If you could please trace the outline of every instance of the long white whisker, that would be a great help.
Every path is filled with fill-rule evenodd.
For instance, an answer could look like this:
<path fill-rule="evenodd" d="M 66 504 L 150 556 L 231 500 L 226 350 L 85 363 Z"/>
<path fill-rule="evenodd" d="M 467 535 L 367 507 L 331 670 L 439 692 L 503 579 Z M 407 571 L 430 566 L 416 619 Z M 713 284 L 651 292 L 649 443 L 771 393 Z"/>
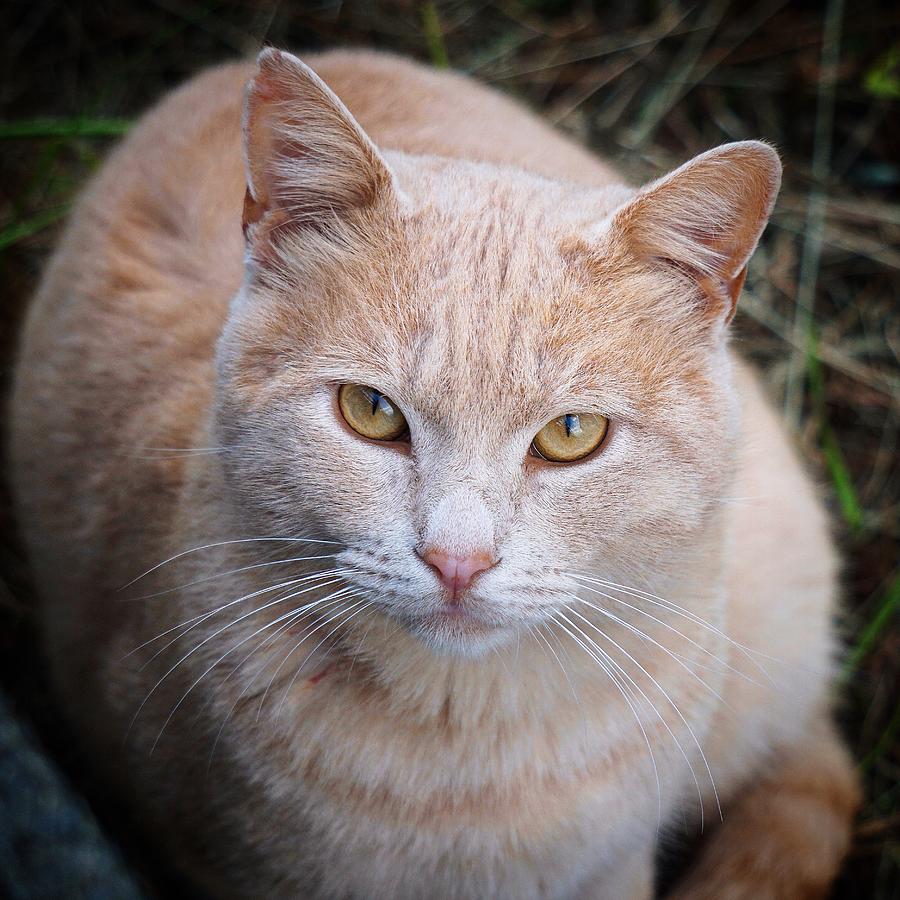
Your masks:
<path fill-rule="evenodd" d="M 759 662 L 749 654 L 755 654 L 778 663 L 778 660 L 740 643 L 703 618 L 671 601 L 637 588 L 633 588 L 602 579 L 577 573 L 567 573 L 571 576 L 581 580 L 595 583 L 607 588 L 617 590 L 665 609 L 687 619 L 709 630 L 713 633 L 731 644 L 750 660 L 767 680 L 774 685 L 772 678 Z"/>
<path fill-rule="evenodd" d="M 763 687 L 760 683 L 750 678 L 747 674 L 732 666 L 725 660 L 721 658 L 704 646 L 679 630 L 643 609 L 619 598 L 586 584 L 581 586 L 587 590 L 613 601 L 646 617 L 672 632 L 709 656 L 718 663 L 733 673 L 743 678 L 757 687 Z M 737 643 L 722 635 L 731 644 Z"/>
<path fill-rule="evenodd" d="M 286 621 L 274 632 L 253 648 L 228 674 L 222 682 L 223 685 L 241 668 L 245 665 L 247 661 L 267 644 L 271 642 L 310 611 L 310 604 L 299 609 L 292 610 L 286 617 Z M 263 670 L 261 667 L 249 680 L 230 708 L 219 728 L 210 753 L 207 770 L 211 767 L 217 746 L 226 727 L 240 702 L 247 694 Z M 319 612 L 343 600 L 345 596 L 336 596 L 342 592 L 337 591 L 322 600 L 318 608 Z M 269 625 L 276 624 L 278 619 Z"/>
<path fill-rule="evenodd" d="M 492 645 L 490 648 L 500 663 L 508 677 L 512 680 L 513 676 L 512 673 L 500 651 L 497 647 Z"/>
<path fill-rule="evenodd" d="M 557 615 L 565 616 L 558 610 L 551 618 L 576 644 L 582 648 L 610 679 L 619 691 L 633 715 L 647 747 L 654 775 L 657 790 L 658 806 L 658 815 L 657 830 L 661 829 L 662 817 L 662 807 L 661 784 L 656 758 L 650 740 L 637 709 L 625 689 L 626 686 L 607 664 L 593 651 L 595 650 L 602 654 L 604 652 L 592 642 L 594 650 L 580 639 L 558 619 Z M 652 702 L 644 694 L 644 698 L 657 715 L 661 717 Z M 624 673 L 630 682 L 634 681 Z M 608 654 L 603 654 L 608 658 Z"/>
<path fill-rule="evenodd" d="M 121 455 L 132 459 L 154 461 L 183 460 L 206 456 L 230 453 L 231 448 L 175 448 L 153 447 L 137 447 L 130 451 L 124 449 L 120 451 Z"/>
<path fill-rule="evenodd" d="M 293 609 L 286 613 L 279 616 L 256 631 L 251 637 L 262 632 L 275 625 L 282 623 L 275 631 L 254 647 L 237 663 L 220 683 L 221 687 L 263 647 L 277 638 L 279 634 L 291 627 L 294 622 L 316 608 L 320 612 L 327 606 L 339 601 L 339 595 L 348 588 L 342 588 L 323 598 Z M 291 599 L 298 594 L 293 593 L 281 599 L 284 601 Z"/>
<path fill-rule="evenodd" d="M 149 756 L 152 755 L 170 721 L 186 698 L 200 682 L 228 656 L 241 646 L 259 634 L 262 629 L 258 629 L 232 647 L 204 670 L 198 678 L 194 680 L 172 708 L 165 721 L 151 748 Z M 329 598 L 324 598 L 309 604 L 311 608 L 324 602 Z"/>
<path fill-rule="evenodd" d="M 367 639 L 375 623 L 373 619 L 367 626 L 362 638 L 359 642 L 358 647 L 364 647 Z M 360 654 L 359 652 L 353 652 L 349 669 L 347 673 L 346 680 L 349 683 L 356 661 Z"/>
<path fill-rule="evenodd" d="M 347 607 L 343 605 L 333 616 L 325 618 L 296 642 L 283 659 L 272 675 L 262 695 L 257 711 L 256 720 L 259 721 L 266 698 L 279 673 L 287 661 L 308 638 L 327 624 L 347 612 Z M 341 599 L 351 599 L 360 595 L 354 590 L 350 587 Z M 302 669 L 303 664 L 310 658 L 308 654 L 299 668 Z M 346 593 L 351 593 L 350 598 L 346 598 Z M 359 601 L 356 606 L 364 601 Z M 313 651 L 318 648 L 318 644 Z"/>
<path fill-rule="evenodd" d="M 543 627 L 546 623 L 549 633 L 557 642 L 561 650 L 566 653 L 566 657 L 571 664 L 571 659 L 559 638 L 554 632 L 552 626 L 556 624 L 555 619 L 547 622 L 542 622 L 537 625 L 535 633 L 542 641 L 559 665 L 572 693 L 576 706 L 582 712 L 584 708 L 577 691 L 561 658 L 555 650 L 549 640 L 543 633 Z M 579 718 L 581 729 L 582 748 L 585 752 L 590 744 L 588 733 L 586 716 L 582 714 Z"/>
<path fill-rule="evenodd" d="M 225 447 L 194 447 L 182 448 L 168 447 L 146 446 L 139 446 L 132 449 L 140 451 L 182 453 L 190 454 L 195 453 L 207 453 L 230 452 L 231 448 Z"/>
<path fill-rule="evenodd" d="M 132 719 L 125 737 L 127 739 L 135 722 L 146 704 L 159 687 L 181 664 L 202 647 L 226 630 L 254 615 L 272 606 L 285 601 L 291 597 L 282 597 L 267 603 L 241 616 L 218 629 L 192 648 L 189 652 L 182 656 L 155 684 L 139 706 Z M 317 584 L 302 590 L 298 594 L 316 590 L 340 580 L 338 577 L 329 582 Z"/>
<path fill-rule="evenodd" d="M 132 598 L 127 598 L 129 602 L 134 602 L 151 599 L 184 590 L 190 587 L 209 582 L 217 579 L 258 569 L 279 565 L 301 562 L 334 559 L 340 554 L 329 553 L 314 556 L 292 557 L 247 565 L 200 578 L 184 584 Z"/>
<path fill-rule="evenodd" d="M 653 676 L 626 650 L 612 638 L 575 610 L 569 610 L 576 616 L 599 633 L 603 637 L 612 644 L 644 674 L 654 685 L 672 707 L 686 728 L 698 750 L 701 759 L 707 772 L 713 791 L 720 818 L 722 820 L 723 816 L 717 789 L 713 775 L 705 754 L 693 729 L 671 697 Z M 703 828 L 703 805 L 701 792 L 701 832 Z M 682 752 L 690 766 L 690 762 L 682 747 Z M 693 766 L 691 768 L 693 775 Z"/>
<path fill-rule="evenodd" d="M 278 669 L 293 654 L 306 639 L 326 624 L 353 610 L 352 614 L 342 621 L 338 621 L 337 625 L 323 637 L 298 666 L 293 676 L 285 689 L 275 715 L 276 722 L 280 719 L 280 715 L 292 687 L 306 663 L 326 640 L 358 614 L 373 605 L 373 602 L 364 597 L 363 599 L 340 611 L 315 628 L 302 638 L 289 653 Z M 257 715 L 258 720 L 266 696 L 264 693 Z M 267 694 L 274 681 L 274 675 L 266 689 Z"/>
<path fill-rule="evenodd" d="M 544 623 L 538 623 L 534 632 L 547 648 L 557 662 L 569 686 L 577 706 L 581 709 L 582 705 L 579 697 L 572 681 L 559 656 L 541 630 Z"/>
<path fill-rule="evenodd" d="M 669 649 L 636 627 L 598 605 L 594 604 L 575 594 L 569 594 L 568 596 L 580 602 L 623 627 L 641 639 L 652 644 L 671 658 L 706 689 L 726 708 L 731 709 L 730 705 L 721 697 L 719 693 L 704 681 L 678 656 Z M 601 629 L 595 629 L 602 633 Z"/>
<path fill-rule="evenodd" d="M 227 602 L 212 610 L 200 613 L 182 622 L 167 629 L 155 637 L 143 643 L 127 654 L 122 659 L 127 658 L 152 643 L 179 629 L 190 626 L 183 631 L 161 648 L 143 665 L 142 670 L 161 654 L 181 638 L 199 625 L 230 607 L 270 592 L 291 587 L 298 584 L 343 574 L 350 570 L 343 568 L 334 568 L 322 572 L 318 572 L 281 582 L 259 589 Z"/>
<path fill-rule="evenodd" d="M 188 549 L 172 556 L 148 569 L 121 587 L 119 591 L 125 589 L 162 567 L 174 561 L 190 554 L 213 548 L 230 545 L 252 543 L 278 542 L 297 543 L 313 543 L 340 546 L 340 542 L 321 539 L 273 536 L 272 537 L 239 539 L 215 542 Z"/>
<path fill-rule="evenodd" d="M 119 663 L 171 633 L 190 625 L 194 626 L 224 610 L 230 606 L 269 592 L 292 586 L 296 582 L 296 578 L 288 581 L 280 582 L 244 595 L 233 600 L 229 601 L 210 611 L 208 610 L 197 614 L 168 628 L 137 646 L 120 658 Z M 174 640 L 165 645 L 160 652 L 164 651 L 183 635 L 177 635 Z M 156 653 L 148 662 L 152 662 L 160 653 Z M 181 633 L 186 634 L 187 630 Z"/>

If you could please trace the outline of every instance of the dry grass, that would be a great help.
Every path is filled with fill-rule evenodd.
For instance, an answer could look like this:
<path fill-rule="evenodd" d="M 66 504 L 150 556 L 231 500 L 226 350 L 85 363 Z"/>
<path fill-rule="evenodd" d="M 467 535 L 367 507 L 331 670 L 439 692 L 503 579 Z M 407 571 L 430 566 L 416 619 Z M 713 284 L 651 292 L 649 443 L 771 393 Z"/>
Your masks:
<path fill-rule="evenodd" d="M 3 5 L 0 95 L 0 266 L 5 287 L 1 355 L 7 377 L 16 324 L 72 196 L 116 135 L 157 95 L 207 64 L 254 52 L 264 41 L 301 50 L 335 44 L 374 45 L 457 67 L 520 97 L 612 159 L 634 180 L 646 179 L 708 147 L 729 140 L 760 136 L 776 143 L 786 162 L 786 188 L 752 269 L 735 340 L 765 371 L 773 397 L 783 405 L 802 451 L 825 486 L 845 555 L 846 641 L 844 724 L 868 788 L 854 851 L 837 897 L 887 899 L 900 893 L 900 619 L 898 430 L 900 426 L 900 202 L 900 130 L 900 10 L 891 4 L 767 0 L 589 4 L 570 0 L 499 0 L 495 2 L 270 4 L 245 0 L 67 4 L 37 1 Z M 19 705 L 48 729 L 29 613 L 29 595 L 4 502 L 0 597 L 0 676 Z"/>

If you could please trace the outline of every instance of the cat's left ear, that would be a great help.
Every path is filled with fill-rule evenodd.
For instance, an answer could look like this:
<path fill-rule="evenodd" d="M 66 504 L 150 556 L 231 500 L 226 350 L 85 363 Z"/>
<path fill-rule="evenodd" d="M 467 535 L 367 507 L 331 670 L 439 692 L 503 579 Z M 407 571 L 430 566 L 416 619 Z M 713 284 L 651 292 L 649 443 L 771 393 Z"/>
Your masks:
<path fill-rule="evenodd" d="M 326 233 L 337 221 L 377 203 L 392 185 L 392 175 L 378 150 L 343 103 L 312 69 L 289 53 L 267 47 L 258 57 L 258 68 L 246 91 L 242 127 L 247 186 L 243 216 L 244 232 L 251 247 L 262 252 L 275 235 L 288 229 L 313 228 Z"/>
<path fill-rule="evenodd" d="M 613 232 L 623 238 L 632 254 L 653 265 L 673 268 L 694 282 L 700 290 L 700 302 L 711 319 L 727 322 L 733 315 L 746 274 L 746 267 L 769 218 L 780 186 L 782 167 L 777 153 L 767 144 L 755 140 L 723 145 L 696 157 L 661 179 L 648 185 L 614 215 Z"/>

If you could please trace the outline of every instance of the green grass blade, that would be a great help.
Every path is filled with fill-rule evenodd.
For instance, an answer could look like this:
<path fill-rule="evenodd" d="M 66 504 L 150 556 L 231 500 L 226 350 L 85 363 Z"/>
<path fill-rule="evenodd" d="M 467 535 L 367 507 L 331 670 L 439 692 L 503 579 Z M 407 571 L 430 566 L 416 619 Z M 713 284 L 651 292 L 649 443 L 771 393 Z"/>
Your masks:
<path fill-rule="evenodd" d="M 818 340 L 814 328 L 811 323 L 807 335 L 806 369 L 813 409 L 813 414 L 817 417 L 821 448 L 825 459 L 826 467 L 836 494 L 843 517 L 852 532 L 857 533 L 861 530 L 864 519 L 864 513 L 838 443 L 828 422 L 826 408 L 824 377 L 818 351 Z"/>
<path fill-rule="evenodd" d="M 15 139 L 28 139 L 70 137 L 107 137 L 123 135 L 133 123 L 125 119 L 103 118 L 74 118 L 72 119 L 39 119 L 12 121 L 0 121 L 0 139 L 6 140 Z"/>
<path fill-rule="evenodd" d="M 833 484 L 843 516 L 852 532 L 859 532 L 863 524 L 863 510 L 858 500 L 855 488 L 839 447 L 828 424 L 823 424 L 821 431 L 821 442 L 827 468 Z"/>
<path fill-rule="evenodd" d="M 436 7 L 434 2 L 425 2 L 421 9 L 422 25 L 432 64 L 437 68 L 449 68 L 449 57 L 447 52 L 442 28 Z"/>
<path fill-rule="evenodd" d="M 880 760 L 889 749 L 893 747 L 900 732 L 900 705 L 898 705 L 893 716 L 874 747 L 859 763 L 859 768 L 864 771 L 868 770 Z"/>
<path fill-rule="evenodd" d="M 68 213 L 69 209 L 67 205 L 46 210 L 28 219 L 11 223 L 0 230 L 0 251 L 5 249 L 23 239 L 29 237 L 61 219 Z"/>
<path fill-rule="evenodd" d="M 848 676 L 855 670 L 876 644 L 892 617 L 900 607 L 900 572 L 894 577 L 875 614 L 861 633 L 846 661 L 843 671 L 844 678 Z"/>

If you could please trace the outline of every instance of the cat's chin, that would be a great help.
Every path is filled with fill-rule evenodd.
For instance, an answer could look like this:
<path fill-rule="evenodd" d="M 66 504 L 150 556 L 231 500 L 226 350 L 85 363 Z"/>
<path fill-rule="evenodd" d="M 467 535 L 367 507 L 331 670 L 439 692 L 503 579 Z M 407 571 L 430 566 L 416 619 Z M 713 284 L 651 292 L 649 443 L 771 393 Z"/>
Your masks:
<path fill-rule="evenodd" d="M 439 613 L 423 617 L 412 624 L 410 630 L 435 653 L 472 658 L 480 657 L 492 649 L 505 643 L 511 638 L 513 632 L 509 628 L 484 622 L 471 616 L 446 615 Z"/>

